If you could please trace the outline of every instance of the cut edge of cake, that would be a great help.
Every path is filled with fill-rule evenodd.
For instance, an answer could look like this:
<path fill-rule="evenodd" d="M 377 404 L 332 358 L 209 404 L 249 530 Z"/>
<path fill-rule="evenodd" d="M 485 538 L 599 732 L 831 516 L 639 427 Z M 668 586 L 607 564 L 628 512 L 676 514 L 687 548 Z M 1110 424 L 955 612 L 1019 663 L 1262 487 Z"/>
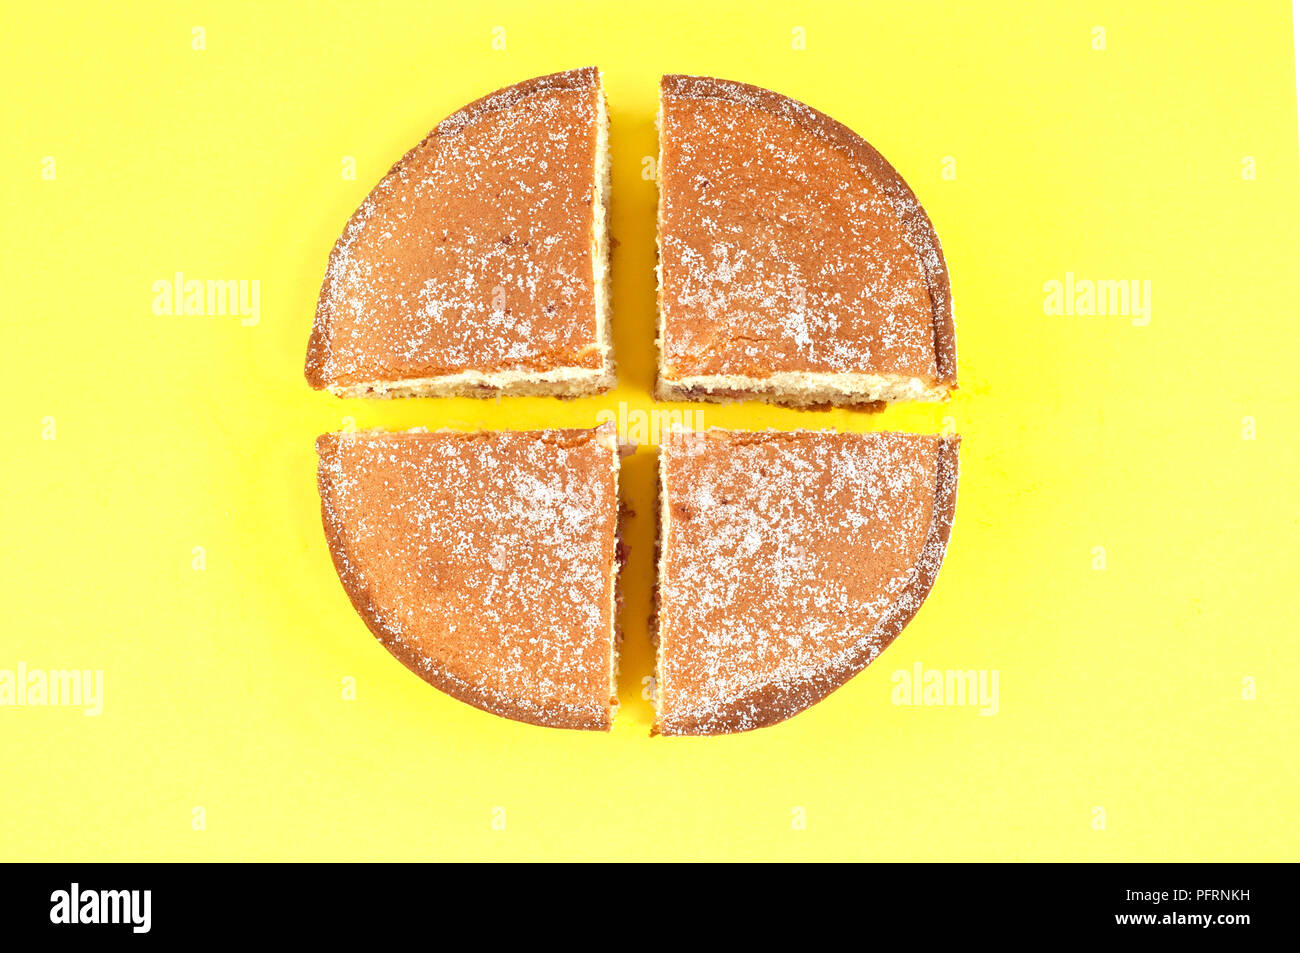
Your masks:
<path fill-rule="evenodd" d="M 662 709 L 663 662 L 664 654 L 660 631 L 661 609 L 659 593 L 665 579 L 666 541 L 670 525 L 670 506 L 666 468 L 662 448 L 658 461 L 658 492 L 655 571 L 651 633 L 655 656 L 652 735 L 673 736 L 713 736 L 754 730 L 777 724 L 817 704 L 865 668 L 896 639 L 920 609 L 934 585 L 946 553 L 955 514 L 958 479 L 960 436 L 916 434 L 937 440 L 935 492 L 929 529 L 915 564 L 915 573 L 884 613 L 872 632 L 856 644 L 855 651 L 839 664 L 821 671 L 813 681 L 817 687 L 813 696 L 783 697 L 764 683 L 731 701 L 731 712 L 720 713 L 705 726 L 683 726 L 666 723 Z M 747 433 L 719 428 L 709 429 L 724 435 Z M 778 431 L 786 434 L 813 431 Z"/>
<path fill-rule="evenodd" d="M 622 458 L 628 450 L 620 444 L 616 426 L 612 423 L 603 423 L 594 428 L 594 437 L 597 443 L 610 452 L 615 488 L 615 505 L 617 509 L 614 533 L 614 550 L 610 565 L 610 620 L 608 633 L 610 657 L 609 680 L 609 700 L 606 710 L 606 720 L 602 730 L 610 731 L 620 706 L 618 687 L 618 677 L 620 672 L 622 633 L 620 618 L 624 599 L 622 571 L 626 563 L 626 551 L 623 539 L 627 510 L 622 501 L 621 466 Z"/>
<path fill-rule="evenodd" d="M 659 378 L 656 396 L 662 400 L 724 403 L 753 399 L 792 407 L 815 408 L 830 406 L 855 407 L 902 401 L 938 402 L 948 399 L 952 390 L 949 386 L 906 375 L 783 371 L 762 378 L 740 375 L 692 375 L 673 379 Z"/>
<path fill-rule="evenodd" d="M 401 434 L 458 433 L 467 435 L 500 432 L 487 430 L 467 431 L 452 428 L 392 430 L 381 428 L 325 433 L 318 436 L 315 443 L 319 462 L 317 479 L 321 505 L 321 516 L 330 557 L 342 587 L 357 614 L 384 648 L 419 678 L 450 697 L 490 714 L 537 726 L 581 730 L 610 731 L 619 708 L 618 677 L 620 671 L 622 571 L 625 562 L 621 534 L 625 510 L 621 501 L 621 458 L 628 450 L 620 445 L 615 424 L 605 423 L 593 428 L 576 428 L 576 432 L 593 435 L 595 442 L 610 452 L 610 465 L 614 480 L 616 513 L 613 551 L 610 563 L 610 592 L 608 640 L 609 650 L 609 690 L 603 717 L 598 721 L 584 721 L 574 718 L 547 718 L 538 712 L 505 698 L 496 699 L 493 705 L 484 704 L 473 688 L 450 673 L 443 672 L 435 679 L 422 664 L 417 652 L 403 645 L 396 644 L 366 594 L 359 571 L 351 565 L 344 542 L 344 534 L 337 515 L 328 504 L 324 469 L 327 458 L 343 441 Z M 521 431 L 536 434 L 565 432 L 559 431 Z"/>
<path fill-rule="evenodd" d="M 878 406 L 883 403 L 902 401 L 944 401 L 957 387 L 956 341 L 950 278 L 940 242 L 926 211 L 901 175 L 872 145 L 848 127 L 806 104 L 767 89 L 740 82 L 701 76 L 666 74 L 661 78 L 656 125 L 659 139 L 655 181 L 658 188 L 656 228 L 657 336 L 658 362 L 654 397 L 661 400 L 719 402 L 755 400 L 800 408 Z M 909 214 L 904 219 L 911 241 L 924 267 L 933 305 L 933 329 L 937 374 L 934 380 L 899 374 L 803 372 L 777 372 L 764 377 L 740 375 L 704 375 L 672 376 L 663 359 L 667 317 L 663 306 L 662 249 L 664 193 L 661 181 L 664 151 L 664 99 L 669 95 L 691 98 L 714 98 L 750 102 L 813 130 L 848 153 L 867 177 L 884 176 L 890 188 L 908 199 Z"/>
<path fill-rule="evenodd" d="M 665 556 L 664 538 L 669 524 L 667 482 L 667 469 L 664 464 L 664 444 L 660 447 L 657 459 L 655 522 L 654 576 L 652 580 L 652 614 L 649 627 L 654 659 L 653 690 L 650 698 L 654 713 L 651 729 L 651 736 L 661 734 L 661 712 L 663 676 L 663 657 L 660 628 L 661 619 L 660 588 L 666 576 L 664 564 Z"/>
<path fill-rule="evenodd" d="M 609 148 L 609 112 L 603 84 L 603 72 L 593 66 L 537 77 L 497 91 L 468 104 L 442 121 L 424 140 L 393 166 L 388 175 L 404 165 L 425 142 L 444 128 L 455 128 L 483 111 L 506 108 L 531 93 L 553 88 L 568 89 L 594 87 L 597 93 L 596 144 L 591 251 L 597 334 L 595 345 L 601 356 L 600 368 L 558 367 L 540 371 L 482 371 L 469 369 L 452 374 L 431 377 L 368 381 L 347 385 L 329 383 L 324 374 L 324 356 L 329 316 L 323 312 L 326 294 L 322 288 L 308 349 L 305 376 L 312 387 L 342 398 L 468 397 L 531 396 L 580 397 L 605 393 L 616 385 L 612 324 L 612 283 L 610 273 L 609 209 L 611 186 L 611 162 Z"/>

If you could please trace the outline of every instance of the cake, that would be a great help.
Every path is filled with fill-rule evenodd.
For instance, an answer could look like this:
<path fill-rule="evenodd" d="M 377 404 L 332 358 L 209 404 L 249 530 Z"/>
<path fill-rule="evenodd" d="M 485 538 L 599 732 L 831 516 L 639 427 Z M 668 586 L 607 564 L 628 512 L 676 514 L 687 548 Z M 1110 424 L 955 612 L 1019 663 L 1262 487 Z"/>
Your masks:
<path fill-rule="evenodd" d="M 954 512 L 958 472 L 958 438 L 892 433 L 837 433 L 824 431 L 738 432 L 716 430 L 677 435 L 661 447 L 655 732 L 666 735 L 709 735 L 749 730 L 782 721 L 822 699 L 874 660 L 916 614 L 935 580 L 945 553 Z"/>
<path fill-rule="evenodd" d="M 780 94 L 742 83 L 697 76 L 667 75 L 661 81 L 658 232 L 659 252 L 659 371 L 656 394 L 662 399 L 723 401 L 751 398 L 800 407 L 872 405 L 883 401 L 944 399 L 956 385 L 956 348 L 948 272 L 934 228 L 912 191 L 890 164 L 860 136 L 824 114 Z"/>
<path fill-rule="evenodd" d="M 489 712 L 529 723 L 564 728 L 609 730 L 616 707 L 616 602 L 619 448 L 613 427 L 590 430 L 329 433 L 317 439 L 318 479 L 324 528 L 336 571 L 357 612 L 384 646 L 417 675 L 453 697 Z"/>
<path fill-rule="evenodd" d="M 599 71 L 591 67 L 536 78 L 493 92 L 444 119 L 388 172 L 351 217 L 329 257 L 307 353 L 305 372 L 310 385 L 346 397 L 547 395 L 574 396 L 603 392 L 615 383 L 610 324 L 607 210 L 609 193 L 608 118 Z"/>

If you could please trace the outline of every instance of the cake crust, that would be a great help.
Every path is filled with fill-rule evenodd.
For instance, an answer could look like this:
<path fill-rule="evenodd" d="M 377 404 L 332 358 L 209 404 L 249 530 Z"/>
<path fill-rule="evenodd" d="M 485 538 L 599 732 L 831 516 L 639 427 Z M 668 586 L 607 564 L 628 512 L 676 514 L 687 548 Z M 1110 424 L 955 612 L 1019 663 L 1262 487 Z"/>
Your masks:
<path fill-rule="evenodd" d="M 333 564 L 349 600 L 375 637 L 412 672 L 450 696 L 493 714 L 540 726 L 608 731 L 617 707 L 616 603 L 618 567 L 618 445 L 612 427 L 593 430 L 327 433 L 317 439 L 322 521 Z"/>
<path fill-rule="evenodd" d="M 722 400 L 753 398 L 800 406 L 824 405 L 861 406 L 881 400 L 942 399 L 957 385 L 957 362 L 950 279 L 940 244 L 929 217 L 906 182 L 872 145 L 838 121 L 789 97 L 749 84 L 700 76 L 666 75 L 661 81 L 660 312 L 660 370 L 656 394 L 663 399 Z M 785 187 L 789 208 L 767 208 L 754 183 Z M 858 218 L 826 219 L 835 210 L 815 207 L 814 194 L 858 210 Z M 819 181 L 815 175 L 836 168 L 858 175 L 861 185 Z M 708 161 L 674 152 L 694 145 L 708 150 Z M 698 215 L 707 215 L 709 227 L 680 236 Z M 870 237 L 893 258 L 872 262 L 873 242 Z M 712 110 L 694 127 L 692 111 Z M 678 132 L 689 138 L 687 147 L 673 141 Z M 794 314 L 780 326 L 773 313 Z M 679 192 L 687 208 L 672 207 Z M 809 173 L 800 163 L 808 150 Z"/>
<path fill-rule="evenodd" d="M 614 384 L 612 349 L 608 325 L 608 252 L 604 237 L 608 199 L 608 170 L 604 167 L 608 117 L 598 69 L 587 67 L 530 79 L 483 96 L 444 119 L 390 169 L 350 218 L 329 257 L 305 361 L 308 384 L 343 397 L 554 395 L 569 396 L 603 392 Z"/>
<path fill-rule="evenodd" d="M 658 661 L 655 734 L 708 735 L 745 731 L 776 724 L 820 701 L 872 662 L 912 620 L 934 584 L 946 550 L 955 511 L 959 438 L 902 434 L 840 434 L 810 431 L 741 433 L 716 430 L 684 437 L 666 447 L 667 457 L 661 458 L 660 559 L 655 621 Z M 754 487 L 770 479 L 790 484 L 769 498 L 746 488 L 749 476 Z M 826 475 L 837 471 L 853 478 L 840 484 Z M 784 601 L 807 604 L 786 616 Z M 833 519 L 855 530 L 828 530 Z M 790 488 L 798 489 L 810 502 L 790 497 Z M 791 551 L 774 558 L 772 550 L 783 546 Z"/>

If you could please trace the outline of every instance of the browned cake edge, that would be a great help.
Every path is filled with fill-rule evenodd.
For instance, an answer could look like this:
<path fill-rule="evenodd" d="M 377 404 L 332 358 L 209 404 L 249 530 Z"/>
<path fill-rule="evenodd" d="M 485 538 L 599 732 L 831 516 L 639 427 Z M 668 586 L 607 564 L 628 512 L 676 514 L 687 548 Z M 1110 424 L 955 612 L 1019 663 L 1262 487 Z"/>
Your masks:
<path fill-rule="evenodd" d="M 935 492 L 930 529 L 918 558 L 916 574 L 891 605 L 869 637 L 862 639 L 844 663 L 824 669 L 800 685 L 796 693 L 776 686 L 762 686 L 738 696 L 707 719 L 674 724 L 662 721 L 657 706 L 652 734 L 669 736 L 716 735 L 740 732 L 769 726 L 785 720 L 815 704 L 843 685 L 886 649 L 917 613 L 934 584 L 945 555 L 955 512 L 959 466 L 958 455 L 960 436 L 938 437 Z M 656 614 L 652 626 L 656 648 L 656 677 L 660 676 L 658 618 L 658 580 L 655 597 Z M 667 505 L 668 494 L 660 458 L 660 508 Z"/>
<path fill-rule="evenodd" d="M 616 681 L 619 659 L 618 603 L 623 559 L 619 551 L 620 542 L 616 533 L 613 571 L 615 575 L 611 607 L 610 660 L 611 697 L 601 718 L 589 721 L 571 713 L 544 713 L 497 693 L 485 692 L 445 671 L 431 672 L 422 665 L 424 659 L 410 646 L 392 638 L 392 634 L 381 622 L 378 610 L 366 591 L 365 580 L 346 554 L 345 536 L 337 514 L 327 505 L 326 464 L 337 451 L 341 440 L 358 439 L 352 434 L 331 432 L 318 436 L 315 446 L 319 460 L 317 479 L 323 526 L 332 562 L 344 590 L 358 615 L 385 649 L 416 675 L 449 696 L 486 712 L 514 720 L 544 727 L 610 731 L 618 705 Z M 573 431 L 568 432 L 592 434 L 614 454 L 615 479 L 617 484 L 620 455 L 616 437 L 609 441 L 611 427 Z M 387 431 L 366 431 L 370 433 L 392 433 Z"/>
<path fill-rule="evenodd" d="M 374 189 L 350 217 L 331 250 L 307 348 L 304 372 L 309 385 L 315 390 L 328 390 L 340 397 L 426 397 L 581 396 L 606 392 L 615 385 L 611 342 L 607 340 L 602 368 L 558 368 L 552 371 L 505 374 L 470 371 L 439 377 L 387 382 L 368 382 L 351 385 L 337 385 L 324 374 L 333 316 L 328 304 L 336 270 L 334 266 L 346 238 Z M 471 102 L 442 120 L 386 172 L 375 188 L 406 165 L 431 139 L 453 133 L 495 111 L 507 109 L 531 95 L 550 90 L 601 89 L 599 68 L 592 66 L 536 77 L 495 91 Z M 609 184 L 607 146 L 608 113 L 601 96 L 601 121 L 607 127 L 600 132 L 606 154 L 597 156 L 598 195 L 604 208 L 604 220 L 608 219 Z M 601 250 L 606 260 L 593 262 L 594 278 L 598 286 L 603 268 L 608 293 L 608 240 Z M 604 334 L 609 335 L 607 301 Z"/>
<path fill-rule="evenodd" d="M 822 137 L 848 154 L 867 177 L 880 183 L 886 193 L 904 196 L 904 225 L 922 264 L 933 306 L 932 323 L 937 375 L 935 396 L 921 399 L 938 399 L 957 387 L 957 358 L 950 278 L 940 242 L 928 214 L 902 176 L 873 146 L 847 126 L 806 104 L 770 90 L 742 82 L 680 74 L 665 74 L 661 80 L 660 99 L 670 96 L 685 99 L 720 99 L 740 103 L 753 103 Z M 666 400 L 698 400 L 720 402 L 751 399 L 798 406 L 824 405 L 855 407 L 874 402 L 875 398 L 852 392 L 838 393 L 833 383 L 810 398 L 783 394 L 780 387 L 747 386 L 737 390 L 727 390 L 727 375 L 701 375 L 717 377 L 717 386 L 681 387 L 662 375 L 662 353 L 655 397 Z"/>

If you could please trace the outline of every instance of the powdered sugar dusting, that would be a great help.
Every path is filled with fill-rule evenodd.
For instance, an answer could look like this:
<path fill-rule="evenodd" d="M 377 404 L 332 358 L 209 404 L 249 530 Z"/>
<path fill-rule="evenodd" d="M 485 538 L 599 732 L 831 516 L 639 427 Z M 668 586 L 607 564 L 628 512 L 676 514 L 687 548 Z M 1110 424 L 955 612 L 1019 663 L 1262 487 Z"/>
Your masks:
<path fill-rule="evenodd" d="M 514 718 L 566 727 L 609 727 L 613 620 L 612 569 L 615 557 L 617 454 L 587 431 L 375 433 L 327 435 L 321 439 L 319 474 L 323 515 L 340 578 L 376 635 L 400 658 L 430 682 L 475 705 Z"/>
<path fill-rule="evenodd" d="M 955 443 L 940 438 L 896 433 L 846 434 L 813 431 L 736 433 L 715 430 L 674 440 L 662 452 L 666 490 L 659 606 L 661 730 L 669 734 L 743 730 L 779 720 L 811 704 L 874 659 L 919 607 L 942 561 L 956 483 Z"/>
<path fill-rule="evenodd" d="M 907 375 L 931 382 L 955 375 L 955 354 L 949 359 L 951 318 L 946 269 L 932 228 L 908 186 L 879 155 L 851 131 L 801 103 L 755 87 L 701 77 L 668 76 L 663 85 L 660 230 L 664 361 L 669 379 L 707 373 L 763 377 L 782 371 Z"/>
<path fill-rule="evenodd" d="M 592 256 L 599 80 L 594 69 L 544 77 L 501 90 L 446 119 L 396 166 L 362 203 L 339 239 L 327 269 L 308 361 L 317 361 L 320 383 L 331 386 L 441 376 L 464 371 L 545 371 L 563 367 L 600 368 L 605 358 L 598 339 Z"/>

